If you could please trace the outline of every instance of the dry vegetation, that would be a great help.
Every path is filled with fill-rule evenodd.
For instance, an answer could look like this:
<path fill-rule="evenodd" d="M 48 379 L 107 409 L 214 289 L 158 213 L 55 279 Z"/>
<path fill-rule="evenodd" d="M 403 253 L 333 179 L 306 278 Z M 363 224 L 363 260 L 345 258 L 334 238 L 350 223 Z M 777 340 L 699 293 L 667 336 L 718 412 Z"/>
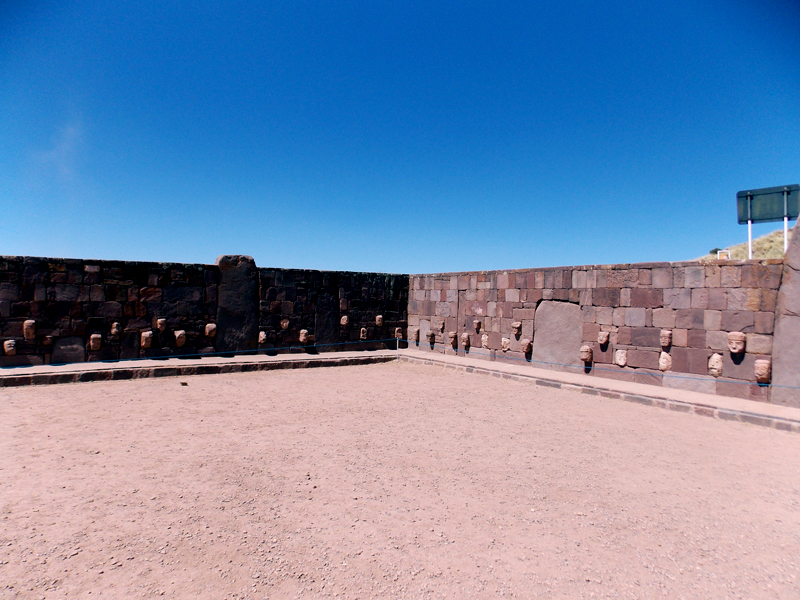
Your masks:
<path fill-rule="evenodd" d="M 784 257 L 783 244 L 783 229 L 781 228 L 763 236 L 753 239 L 753 259 L 781 259 Z M 748 245 L 745 241 L 744 243 L 730 246 L 724 249 L 731 252 L 730 258 L 734 260 L 744 260 L 748 258 Z M 717 259 L 716 253 L 710 253 L 700 258 L 696 260 L 704 261 Z M 791 240 L 793 229 L 789 228 L 789 240 Z"/>

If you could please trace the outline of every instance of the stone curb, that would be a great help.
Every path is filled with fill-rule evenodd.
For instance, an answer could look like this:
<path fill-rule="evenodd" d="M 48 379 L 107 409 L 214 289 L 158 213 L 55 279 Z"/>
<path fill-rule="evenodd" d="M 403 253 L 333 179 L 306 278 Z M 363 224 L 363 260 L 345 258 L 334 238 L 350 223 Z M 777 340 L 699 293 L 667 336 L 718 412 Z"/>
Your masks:
<path fill-rule="evenodd" d="M 514 374 L 486 368 L 452 364 L 430 358 L 400 356 L 398 361 L 438 366 L 457 371 L 485 375 L 517 381 L 532 381 L 539 386 L 576 391 L 588 395 L 621 400 L 682 412 L 731 421 L 737 421 L 800 434 L 800 420 L 778 418 L 773 416 L 744 411 L 719 408 L 714 406 L 697 403 L 682 402 L 651 395 L 633 394 L 615 391 L 591 385 L 566 383 L 553 379 L 547 379 L 537 375 Z"/>
<path fill-rule="evenodd" d="M 72 372 L 5 376 L 0 377 L 0 388 L 33 385 L 45 385 L 100 381 L 106 381 L 214 374 L 325 367 L 349 366 L 390 362 L 398 359 L 393 355 L 285 360 L 224 363 L 203 365 L 139 367 L 133 365 L 119 368 Z"/>

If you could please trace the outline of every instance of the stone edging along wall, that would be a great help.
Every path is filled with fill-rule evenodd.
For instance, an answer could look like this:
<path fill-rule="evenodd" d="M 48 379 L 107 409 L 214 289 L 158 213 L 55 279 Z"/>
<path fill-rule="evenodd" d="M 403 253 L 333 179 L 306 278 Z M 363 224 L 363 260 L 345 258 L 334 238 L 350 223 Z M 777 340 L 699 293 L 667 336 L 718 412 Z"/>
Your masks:
<path fill-rule="evenodd" d="M 188 355 L 217 352 L 284 351 L 288 349 L 331 350 L 347 348 L 346 342 L 357 341 L 356 349 L 395 347 L 378 340 L 394 339 L 397 326 L 405 331 L 408 276 L 368 273 L 330 272 L 290 269 L 258 269 L 251 257 L 221 256 L 215 265 L 14 257 L 0 257 L 0 366 L 28 365 Z"/>
<path fill-rule="evenodd" d="M 408 317 L 410 345 L 421 350 L 464 355 L 491 360 L 530 363 L 535 366 L 582 372 L 595 376 L 800 406 L 800 276 L 800 235 L 787 252 L 785 277 L 783 260 L 764 260 L 600 265 L 520 270 L 411 275 Z"/>

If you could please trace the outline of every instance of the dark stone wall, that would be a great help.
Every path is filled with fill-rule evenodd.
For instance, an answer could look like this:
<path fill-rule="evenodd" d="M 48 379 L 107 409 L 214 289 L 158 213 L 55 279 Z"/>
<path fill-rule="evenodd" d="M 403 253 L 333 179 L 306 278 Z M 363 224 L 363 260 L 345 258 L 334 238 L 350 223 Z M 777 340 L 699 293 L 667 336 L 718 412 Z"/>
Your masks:
<path fill-rule="evenodd" d="M 313 344 L 318 352 L 352 349 L 395 348 L 395 329 L 400 326 L 404 338 L 406 333 L 408 297 L 408 275 L 262 268 L 260 272 L 261 294 L 259 329 L 264 340 L 258 347 L 263 350 L 280 349 L 285 350 Z M 304 329 L 312 337 L 306 344 L 300 343 L 300 333 Z M 377 316 L 383 316 L 383 325 L 376 324 Z M 361 328 L 366 329 L 366 340 L 361 339 Z M 348 323 L 342 326 L 342 318 L 346 315 Z"/>
<path fill-rule="evenodd" d="M 276 269 L 258 269 L 250 257 L 224 256 L 214 265 L 112 261 L 26 257 L 0 257 L 0 343 L 13 341 L 16 354 L 11 355 L 0 345 L 0 366 L 47 364 L 55 361 L 72 362 L 190 355 L 200 353 L 257 350 L 275 351 L 303 346 L 313 352 L 314 343 L 299 343 L 300 330 L 305 329 L 321 347 L 320 351 L 351 347 L 359 349 L 390 346 L 377 340 L 394 338 L 394 327 L 406 327 L 409 276 L 379 274 Z M 343 342 L 358 341 L 361 326 L 367 327 L 369 343 L 346 346 Z M 151 348 L 140 347 L 142 332 L 152 332 Z M 34 335 L 25 337 L 24 322 L 35 321 Z M 93 334 L 100 336 L 100 348 L 91 350 L 90 339 Z M 185 343 L 179 347 L 174 332 L 185 331 Z M 340 316 L 347 314 L 352 320 L 347 328 L 340 325 Z M 216 334 L 205 335 L 207 324 L 217 325 Z M 375 326 L 375 316 L 384 316 L 384 325 Z M 158 329 L 158 319 L 165 319 L 165 330 Z M 266 343 L 258 344 L 260 331 L 267 339 Z"/>

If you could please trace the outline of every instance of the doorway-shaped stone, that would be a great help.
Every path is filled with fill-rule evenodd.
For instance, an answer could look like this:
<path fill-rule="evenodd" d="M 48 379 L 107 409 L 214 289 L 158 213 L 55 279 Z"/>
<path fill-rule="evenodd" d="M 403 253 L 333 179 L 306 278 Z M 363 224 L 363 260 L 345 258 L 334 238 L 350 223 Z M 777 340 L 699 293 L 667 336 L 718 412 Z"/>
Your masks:
<path fill-rule="evenodd" d="M 579 306 L 571 303 L 554 301 L 542 301 L 535 311 L 532 362 L 534 367 L 573 371 L 577 370 L 564 365 L 583 366 L 579 355 L 582 339 L 582 313 Z"/>

